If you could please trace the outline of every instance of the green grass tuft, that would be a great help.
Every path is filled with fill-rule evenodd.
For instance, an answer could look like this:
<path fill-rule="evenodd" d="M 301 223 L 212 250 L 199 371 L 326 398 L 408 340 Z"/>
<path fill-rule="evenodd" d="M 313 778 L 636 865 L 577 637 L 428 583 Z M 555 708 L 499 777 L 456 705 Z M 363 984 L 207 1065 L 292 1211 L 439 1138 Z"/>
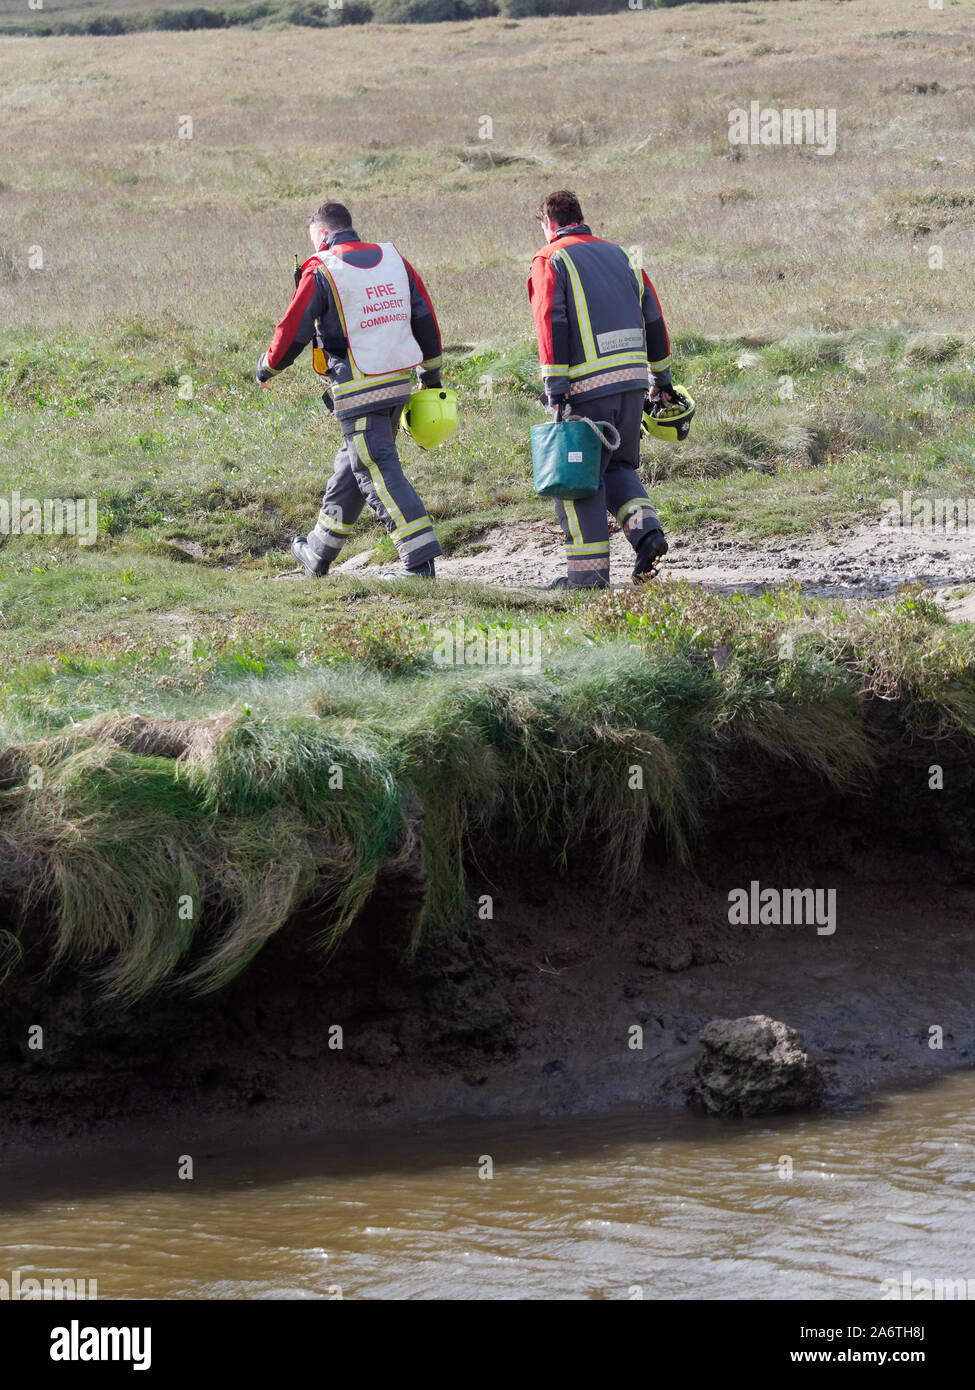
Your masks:
<path fill-rule="evenodd" d="M 20 905 L 20 926 L 0 942 L 0 967 L 8 973 L 30 944 L 46 950 L 49 964 L 92 971 L 103 993 L 128 1003 L 167 984 L 204 992 L 224 987 L 299 910 L 312 915 L 311 944 L 328 956 L 363 907 L 383 866 L 406 860 L 419 834 L 429 889 L 413 935 L 468 930 L 467 869 L 509 858 L 566 872 L 581 857 L 601 875 L 610 902 L 633 884 L 651 837 L 676 861 L 692 866 L 708 826 L 721 808 L 788 784 L 848 797 L 868 794 L 886 751 L 875 730 L 894 721 L 904 741 L 937 740 L 975 747 L 975 646 L 967 625 L 945 625 L 939 605 L 915 586 L 885 602 L 848 609 L 785 590 L 755 600 L 710 595 L 683 584 L 606 593 L 578 606 L 536 603 L 533 613 L 492 611 L 474 589 L 457 595 L 467 622 L 477 601 L 482 623 L 537 623 L 542 639 L 541 669 L 435 666 L 428 654 L 435 623 L 444 621 L 444 596 L 425 591 L 393 601 L 348 583 L 343 592 L 358 596 L 353 638 L 372 629 L 408 646 L 411 660 L 367 661 L 339 626 L 312 656 L 278 630 L 248 642 L 244 660 L 228 662 L 223 648 L 199 652 L 191 703 L 204 717 L 173 718 L 185 698 L 178 685 L 157 686 L 155 716 L 122 716 L 109 709 L 5 745 L 0 762 L 0 899 Z M 64 711 L 89 701 L 93 684 L 127 704 L 144 681 L 138 652 L 23 667 L 0 684 L 0 720 L 27 733 L 25 710 L 56 694 Z"/>

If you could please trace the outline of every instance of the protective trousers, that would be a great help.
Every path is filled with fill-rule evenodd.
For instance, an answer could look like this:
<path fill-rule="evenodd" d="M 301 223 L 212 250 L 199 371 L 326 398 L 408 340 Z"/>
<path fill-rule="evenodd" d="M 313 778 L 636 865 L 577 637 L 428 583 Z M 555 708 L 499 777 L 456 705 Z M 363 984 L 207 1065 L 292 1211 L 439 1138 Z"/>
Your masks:
<path fill-rule="evenodd" d="M 556 501 L 556 510 L 566 538 L 567 571 L 569 587 L 607 586 L 610 578 L 610 548 L 607 511 L 614 513 L 634 551 L 646 534 L 663 528 L 638 473 L 640 430 L 646 391 L 642 388 L 598 397 L 590 402 L 572 401 L 574 415 L 614 425 L 620 436 L 620 445 L 615 451 L 602 447 L 600 487 L 592 497 L 576 501 Z"/>
<path fill-rule="evenodd" d="M 403 406 L 397 406 L 340 421 L 344 436 L 314 529 L 308 537 L 310 549 L 322 559 L 334 562 L 366 504 L 388 531 L 404 564 L 412 569 L 443 553 L 421 499 L 404 475 L 394 440 Z"/>

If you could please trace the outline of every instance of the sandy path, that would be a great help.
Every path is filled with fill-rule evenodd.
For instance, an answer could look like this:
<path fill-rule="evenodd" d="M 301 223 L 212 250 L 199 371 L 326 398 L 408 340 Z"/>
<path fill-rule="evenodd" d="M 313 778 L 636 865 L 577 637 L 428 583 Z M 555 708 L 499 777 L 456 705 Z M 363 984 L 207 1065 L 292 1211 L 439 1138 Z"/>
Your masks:
<path fill-rule="evenodd" d="M 712 589 L 749 592 L 799 582 L 803 588 L 823 594 L 854 598 L 888 593 L 904 582 L 918 581 L 933 589 L 951 589 L 975 582 L 975 537 L 965 531 L 885 528 L 875 523 L 841 527 L 809 537 L 776 538 L 756 544 L 735 539 L 725 527 L 713 526 L 693 539 L 673 538 L 661 577 L 686 579 Z M 565 570 L 561 534 L 554 522 L 515 522 L 494 526 L 470 547 L 471 553 L 438 559 L 438 575 L 446 579 L 463 579 L 505 588 L 544 587 Z M 627 582 L 632 553 L 621 532 L 612 535 L 612 571 L 614 584 Z M 948 598 L 953 616 L 975 618 L 975 595 Z M 365 551 L 340 565 L 338 573 L 367 572 L 371 552 Z"/>

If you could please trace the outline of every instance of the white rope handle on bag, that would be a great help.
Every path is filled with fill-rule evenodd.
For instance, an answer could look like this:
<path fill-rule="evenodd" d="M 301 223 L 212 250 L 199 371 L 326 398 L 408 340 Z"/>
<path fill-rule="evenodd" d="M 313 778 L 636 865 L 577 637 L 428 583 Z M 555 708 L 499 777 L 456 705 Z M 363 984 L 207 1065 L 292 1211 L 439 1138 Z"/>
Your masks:
<path fill-rule="evenodd" d="M 611 423 L 606 421 L 596 422 L 582 415 L 576 415 L 572 409 L 571 404 L 566 404 L 564 408 L 560 406 L 556 416 L 557 420 L 568 419 L 575 419 L 589 426 L 597 436 L 604 447 L 614 453 L 621 445 L 621 435 Z M 610 438 L 603 432 L 608 430 Z"/>
<path fill-rule="evenodd" d="M 620 447 L 621 437 L 616 428 L 609 421 L 595 422 L 583 416 L 578 416 L 577 418 L 590 427 L 600 440 L 604 448 L 614 452 Z M 604 431 L 609 431 L 609 439 Z"/>

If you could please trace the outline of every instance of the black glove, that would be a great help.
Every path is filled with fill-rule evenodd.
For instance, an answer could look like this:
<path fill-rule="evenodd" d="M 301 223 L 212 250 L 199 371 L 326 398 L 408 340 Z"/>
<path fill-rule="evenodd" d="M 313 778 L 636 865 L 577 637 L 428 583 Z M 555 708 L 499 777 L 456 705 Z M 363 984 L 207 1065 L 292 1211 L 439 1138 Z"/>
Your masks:
<path fill-rule="evenodd" d="M 334 414 L 334 399 L 331 393 L 327 390 L 322 393 L 322 400 L 326 408 L 329 412 Z"/>
<path fill-rule="evenodd" d="M 266 352 L 262 352 L 259 358 L 255 375 L 256 381 L 260 384 L 264 384 L 271 380 L 276 373 L 267 367 L 266 360 Z"/>
<path fill-rule="evenodd" d="M 569 409 L 569 398 L 568 394 L 549 395 L 547 393 L 540 398 L 548 409 L 558 412 L 561 407 L 563 413 Z"/>
<path fill-rule="evenodd" d="M 432 377 L 428 376 L 423 379 L 422 384 L 422 389 L 433 389 L 437 390 L 442 389 L 442 381 L 440 373 Z"/>

